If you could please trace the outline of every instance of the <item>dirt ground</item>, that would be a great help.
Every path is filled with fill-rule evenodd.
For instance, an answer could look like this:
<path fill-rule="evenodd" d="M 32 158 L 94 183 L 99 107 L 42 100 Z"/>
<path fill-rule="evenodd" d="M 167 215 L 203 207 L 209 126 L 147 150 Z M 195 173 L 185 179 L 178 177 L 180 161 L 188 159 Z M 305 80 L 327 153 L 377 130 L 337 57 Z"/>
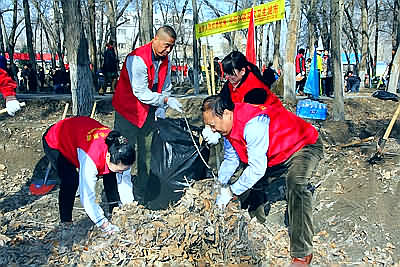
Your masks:
<path fill-rule="evenodd" d="M 122 232 L 111 239 L 104 238 L 89 220 L 81 206 L 77 197 L 73 214 L 74 225 L 67 229 L 59 224 L 58 213 L 58 188 L 41 197 L 31 196 L 28 188 L 32 181 L 44 176 L 47 162 L 43 155 L 41 137 L 46 128 L 60 119 L 66 100 L 29 99 L 25 108 L 13 118 L 0 114 L 0 265 L 63 265 L 67 264 L 90 265 L 112 264 L 136 266 L 140 264 L 151 264 L 165 266 L 181 264 L 187 266 L 206 263 L 211 265 L 229 263 L 272 264 L 284 265 L 289 263 L 287 230 L 283 223 L 283 214 L 286 203 L 281 202 L 274 205 L 266 223 L 262 225 L 252 219 L 244 211 L 236 210 L 248 227 L 248 246 L 252 248 L 251 257 L 237 256 L 238 245 L 219 258 L 217 247 L 212 258 L 207 251 L 200 259 L 191 257 L 192 250 L 161 257 L 162 246 L 173 240 L 175 235 L 166 238 L 156 247 L 147 247 L 156 241 L 148 237 L 148 242 L 138 245 L 131 235 L 133 230 L 137 238 L 145 226 L 139 221 L 121 221 L 126 216 L 142 216 L 137 219 L 150 221 L 158 220 L 175 213 L 174 209 L 167 211 L 148 211 L 134 204 L 117 211 L 112 219 L 122 227 Z M 321 183 L 315 194 L 314 209 L 315 237 L 314 264 L 371 264 L 379 266 L 400 264 L 400 146 L 399 141 L 400 125 L 396 123 L 385 149 L 385 161 L 371 167 L 366 161 L 375 151 L 375 143 L 384 132 L 398 103 L 370 98 L 354 98 L 345 100 L 346 121 L 334 123 L 329 116 L 328 121 L 312 122 L 318 129 L 324 141 L 325 155 L 312 179 L 313 184 Z M 187 116 L 192 124 L 201 125 L 199 107 L 203 97 L 186 97 L 182 99 Z M 95 119 L 112 128 L 113 118 L 110 98 L 103 98 L 99 103 Z M 374 135 L 375 140 L 359 145 L 342 148 L 339 145 Z M 326 100 L 330 113 L 332 109 L 332 100 Z M 157 230 L 161 232 L 170 227 L 166 224 Z M 210 161 L 215 169 L 215 154 Z M 174 227 L 186 224 L 185 218 Z M 294 106 L 288 106 L 290 110 L 294 111 Z M 54 178 L 55 174 L 51 172 L 50 177 Z M 210 186 L 206 183 L 197 186 Z M 99 193 L 99 202 L 103 201 Z M 140 240 L 145 240 L 142 234 Z"/>

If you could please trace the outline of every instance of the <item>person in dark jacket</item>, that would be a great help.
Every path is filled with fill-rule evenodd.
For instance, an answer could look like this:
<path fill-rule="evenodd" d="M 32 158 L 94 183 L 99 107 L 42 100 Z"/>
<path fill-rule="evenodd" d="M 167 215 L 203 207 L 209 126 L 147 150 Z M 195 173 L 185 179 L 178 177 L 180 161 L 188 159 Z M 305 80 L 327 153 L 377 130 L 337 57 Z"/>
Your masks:
<path fill-rule="evenodd" d="M 110 84 L 112 92 L 114 92 L 117 79 L 118 75 L 118 61 L 114 46 L 114 42 L 113 41 L 109 41 L 106 45 L 106 49 L 103 56 L 104 56 L 104 60 L 102 69 L 105 79 L 105 85 L 103 86 L 107 87 Z M 102 90 L 104 90 L 105 89 L 101 88 L 100 94 L 103 94 Z"/>
<path fill-rule="evenodd" d="M 355 93 L 359 92 L 359 91 L 361 80 L 358 76 L 354 75 L 353 71 L 348 71 L 346 77 L 347 75 L 347 83 L 346 88 L 347 88 L 346 92 L 351 92 Z"/>
<path fill-rule="evenodd" d="M 263 75 L 264 82 L 269 86 L 267 87 L 271 87 L 272 84 L 276 81 L 277 73 L 273 68 L 272 69 L 273 64 L 271 61 L 268 65 L 268 67 L 264 70 Z"/>

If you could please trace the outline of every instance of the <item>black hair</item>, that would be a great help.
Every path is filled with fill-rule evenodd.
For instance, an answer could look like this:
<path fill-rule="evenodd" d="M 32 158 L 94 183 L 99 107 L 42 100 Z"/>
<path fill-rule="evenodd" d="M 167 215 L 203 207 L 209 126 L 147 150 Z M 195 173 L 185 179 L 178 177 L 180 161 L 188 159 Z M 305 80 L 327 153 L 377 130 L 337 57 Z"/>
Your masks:
<path fill-rule="evenodd" d="M 0 68 L 6 71 L 7 70 L 6 65 L 7 67 L 7 61 L 5 57 L 1 55 L 0 56 Z"/>
<path fill-rule="evenodd" d="M 263 79 L 260 71 L 257 66 L 253 64 L 246 59 L 245 55 L 238 51 L 233 51 L 225 57 L 222 61 L 223 72 L 231 75 L 235 75 L 234 70 L 234 69 L 241 70 L 243 67 L 246 71 L 245 77 L 241 80 L 240 84 L 244 81 L 248 74 L 248 72 L 252 72 L 259 80 L 263 82 Z"/>
<path fill-rule="evenodd" d="M 119 164 L 121 163 L 128 166 L 128 165 L 132 165 L 136 159 L 135 153 L 134 149 L 132 145 L 128 143 L 128 139 L 120 134 L 118 131 L 112 130 L 108 135 L 105 140 L 105 144 L 106 143 L 108 147 L 108 151 L 110 154 L 110 162 L 114 164 Z"/>
<path fill-rule="evenodd" d="M 216 95 L 215 95 L 205 98 L 202 104 L 201 111 L 203 112 L 210 111 L 215 115 L 221 118 L 222 118 L 225 109 L 232 111 L 234 110 L 234 103 L 229 99 L 221 98 L 223 97 Z"/>
<path fill-rule="evenodd" d="M 304 55 L 305 54 L 305 50 L 302 48 L 301 47 L 298 51 L 299 54 L 303 54 Z"/>
<path fill-rule="evenodd" d="M 177 35 L 175 31 L 171 26 L 167 25 L 164 25 L 162 26 L 157 30 L 156 35 L 159 35 L 160 32 L 163 32 L 167 34 L 167 35 L 175 40 L 176 40 L 177 36 Z"/>
<path fill-rule="evenodd" d="M 265 103 L 267 96 L 267 92 L 262 88 L 255 88 L 251 90 L 244 96 L 244 100 L 243 102 L 252 104 L 256 104 L 260 105 Z"/>

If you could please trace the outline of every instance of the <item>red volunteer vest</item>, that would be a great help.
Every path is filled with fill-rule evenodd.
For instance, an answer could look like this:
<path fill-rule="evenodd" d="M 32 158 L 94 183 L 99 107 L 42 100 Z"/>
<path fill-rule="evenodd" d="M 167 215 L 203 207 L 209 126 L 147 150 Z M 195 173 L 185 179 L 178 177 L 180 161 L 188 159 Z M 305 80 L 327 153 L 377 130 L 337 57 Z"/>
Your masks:
<path fill-rule="evenodd" d="M 15 81 L 10 77 L 6 71 L 1 68 L 0 69 L 0 91 L 3 95 L 5 99 L 8 96 L 16 96 L 15 89 L 17 86 Z"/>
<path fill-rule="evenodd" d="M 137 127 L 141 128 L 145 122 L 149 111 L 149 105 L 143 103 L 133 94 L 128 72 L 126 68 L 126 60 L 125 60 L 112 100 L 112 104 L 115 110 Z M 151 42 L 132 51 L 128 56 L 136 55 L 142 58 L 147 68 L 148 80 L 148 86 L 149 90 L 152 90 L 155 76 L 155 69 L 152 60 L 152 51 Z M 168 57 L 166 57 L 160 65 L 158 73 L 158 81 L 157 92 L 161 93 L 167 75 L 168 67 Z"/>
<path fill-rule="evenodd" d="M 305 146 L 316 142 L 318 137 L 318 133 L 314 127 L 283 107 L 266 107 L 262 105 L 255 105 L 244 103 L 236 103 L 235 105 L 233 117 L 233 123 L 231 133 L 226 137 L 230 142 L 238 154 L 241 161 L 247 164 L 248 160 L 246 142 L 244 139 L 244 130 L 248 121 L 257 116 L 263 114 L 268 115 L 270 119 L 269 128 L 269 147 L 267 152 L 268 164 L 268 168 L 284 162 L 292 155 Z"/>
<path fill-rule="evenodd" d="M 86 152 L 96 165 L 98 171 L 98 175 L 106 174 L 110 172 L 106 163 L 106 154 L 108 150 L 108 147 L 105 142 L 105 139 L 111 130 L 95 120 L 88 117 L 75 117 L 62 120 L 53 125 L 48 131 L 45 137 L 47 144 L 52 148 L 57 150 L 76 167 L 79 168 L 79 164 L 77 152 L 77 148 L 79 148 Z"/>
<path fill-rule="evenodd" d="M 233 88 L 232 84 L 228 82 L 228 85 L 231 96 L 232 102 L 237 103 L 243 103 L 245 95 L 250 91 L 256 88 L 263 88 L 267 93 L 267 97 L 265 103 L 264 101 L 264 105 L 268 106 L 275 105 L 282 106 L 282 105 L 279 99 L 276 95 L 271 92 L 267 85 L 266 85 L 261 81 L 251 72 L 249 72 L 248 76 L 240 86 L 236 88 Z"/>

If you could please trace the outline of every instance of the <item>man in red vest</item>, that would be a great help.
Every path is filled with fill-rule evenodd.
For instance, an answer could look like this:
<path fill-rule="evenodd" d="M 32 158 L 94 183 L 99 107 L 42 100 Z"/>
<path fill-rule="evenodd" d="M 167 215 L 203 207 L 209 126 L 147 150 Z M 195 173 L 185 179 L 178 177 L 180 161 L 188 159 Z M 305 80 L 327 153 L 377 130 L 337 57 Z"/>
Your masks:
<path fill-rule="evenodd" d="M 218 179 L 222 186 L 216 202 L 217 206 L 223 209 L 236 195 L 242 200 L 244 196 L 259 202 L 249 207 L 249 211 L 264 207 L 266 197 L 263 185 L 268 181 L 282 177 L 286 177 L 289 221 L 290 249 L 293 263 L 310 264 L 312 257 L 313 225 L 312 220 L 312 194 L 307 188 L 310 177 L 322 158 L 323 148 L 321 141 L 315 128 L 311 125 L 287 110 L 282 106 L 270 106 L 256 105 L 245 103 L 234 103 L 219 96 L 210 96 L 204 100 L 202 105 L 203 119 L 205 125 L 210 127 L 212 131 L 220 133 L 224 138 L 224 160 L 219 168 Z M 236 182 L 230 182 L 231 178 L 241 162 L 247 166 Z"/>
<path fill-rule="evenodd" d="M 157 30 L 155 38 L 149 43 L 132 51 L 126 58 L 120 74 L 112 102 L 115 111 L 114 129 L 126 136 L 132 145 L 137 145 L 137 175 L 134 182 L 134 189 L 135 197 L 140 203 L 144 203 L 147 183 L 149 174 L 148 171 L 151 155 L 150 154 L 151 135 L 153 128 L 153 124 L 155 117 L 165 118 L 165 110 L 169 107 L 179 112 L 182 112 L 182 106 L 176 98 L 170 96 L 172 87 L 171 82 L 171 65 L 167 55 L 172 51 L 176 38 L 176 33 L 172 27 L 165 25 Z"/>

